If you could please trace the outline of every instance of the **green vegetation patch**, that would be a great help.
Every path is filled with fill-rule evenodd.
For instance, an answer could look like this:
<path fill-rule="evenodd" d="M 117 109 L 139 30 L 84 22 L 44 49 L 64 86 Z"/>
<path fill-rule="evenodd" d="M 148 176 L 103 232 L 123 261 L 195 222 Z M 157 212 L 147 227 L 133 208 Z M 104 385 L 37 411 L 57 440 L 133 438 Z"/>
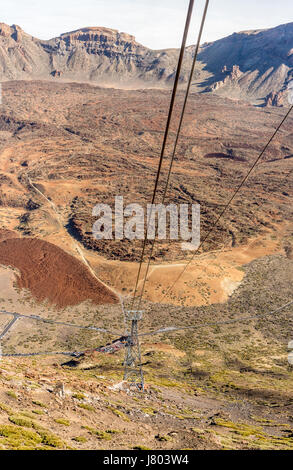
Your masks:
<path fill-rule="evenodd" d="M 66 419 L 60 418 L 56 418 L 54 421 L 58 424 L 60 424 L 66 426 L 70 426 L 70 421 Z"/>
<path fill-rule="evenodd" d="M 234 437 L 228 438 L 227 437 L 222 439 L 222 444 L 228 445 L 228 440 L 230 440 L 230 444 L 237 443 L 241 443 L 242 446 L 244 441 L 248 449 L 270 450 L 274 449 L 293 450 L 293 437 L 281 437 L 269 435 L 264 432 L 261 427 L 250 425 L 243 423 L 235 423 L 230 421 L 226 421 L 220 418 L 215 419 L 215 424 L 223 427 L 228 429 L 232 432 Z M 224 444 L 223 439 L 226 439 Z"/>
<path fill-rule="evenodd" d="M 46 408 L 46 405 L 43 403 L 37 400 L 34 400 L 31 402 L 35 405 Z"/>
<path fill-rule="evenodd" d="M 165 441 L 170 441 L 172 438 L 169 436 L 161 435 L 159 434 L 155 436 L 155 440 L 156 438 L 157 440 L 163 442 L 163 441 L 167 442 Z"/>
<path fill-rule="evenodd" d="M 104 431 L 95 429 L 88 426 L 83 426 L 84 429 L 88 430 L 91 434 L 95 436 L 100 440 L 111 440 L 113 434 L 117 434 L 121 432 L 117 430 L 111 429 Z"/>
<path fill-rule="evenodd" d="M 64 448 L 64 444 L 62 440 L 56 435 L 52 433 L 45 430 L 39 430 L 38 432 L 41 437 L 42 440 L 41 441 L 44 445 L 56 448 Z"/>
<path fill-rule="evenodd" d="M 0 404 L 0 410 L 1 410 L 9 414 L 12 414 L 13 412 L 13 411 L 8 405 L 1 403 Z"/>
<path fill-rule="evenodd" d="M 10 397 L 16 399 L 18 398 L 17 394 L 13 391 L 7 391 L 6 394 Z"/>
<path fill-rule="evenodd" d="M 85 395 L 83 393 L 79 392 L 75 393 L 72 395 L 72 399 L 73 398 L 80 400 L 84 399 L 85 397 Z"/>
<path fill-rule="evenodd" d="M 8 417 L 9 421 L 18 426 L 33 428 L 37 427 L 36 423 L 34 423 L 31 419 L 26 417 L 22 415 L 12 415 Z"/>
<path fill-rule="evenodd" d="M 85 409 L 89 411 L 95 411 L 95 408 L 91 405 L 84 403 L 80 403 L 79 402 L 78 407 Z"/>
<path fill-rule="evenodd" d="M 83 436 L 75 436 L 77 437 L 73 437 L 72 440 L 77 441 L 75 442 L 83 443 L 87 442 L 87 438 Z"/>
<path fill-rule="evenodd" d="M 11 425 L 2 425 L 0 428 L 1 444 L 5 446 L 6 448 L 14 450 L 28 449 L 33 449 L 38 448 L 38 444 L 42 442 L 41 436 L 36 432 L 31 430 L 27 430 L 22 428 Z"/>
<path fill-rule="evenodd" d="M 137 445 L 133 447 L 133 450 L 151 450 L 151 449 L 145 446 L 141 445 Z"/>
<path fill-rule="evenodd" d="M 130 420 L 123 412 L 113 407 L 109 406 L 108 409 L 112 411 L 115 415 L 121 418 L 125 421 L 129 422 Z"/>

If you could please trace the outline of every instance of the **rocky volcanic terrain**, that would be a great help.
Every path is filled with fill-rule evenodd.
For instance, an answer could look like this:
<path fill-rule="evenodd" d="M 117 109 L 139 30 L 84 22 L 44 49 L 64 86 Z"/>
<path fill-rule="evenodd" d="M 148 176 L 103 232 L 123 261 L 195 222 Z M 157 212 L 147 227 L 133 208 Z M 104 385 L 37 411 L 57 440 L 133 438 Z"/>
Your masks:
<path fill-rule="evenodd" d="M 226 304 L 199 308 L 186 308 L 144 303 L 145 315 L 141 331 L 146 332 L 171 325 L 196 326 L 193 330 L 170 332 L 141 337 L 142 347 L 142 360 L 146 383 L 146 393 L 131 391 L 121 382 L 123 374 L 123 350 L 113 355 L 91 352 L 89 348 L 105 344 L 116 337 L 91 331 L 81 330 L 51 323 L 55 319 L 85 325 L 93 324 L 121 331 L 123 323 L 119 306 L 98 307 L 98 311 L 82 309 L 81 305 L 59 311 L 46 304 L 34 304 L 29 296 L 21 298 L 22 304 L 16 307 L 17 312 L 37 313 L 50 321 L 45 324 L 34 319 L 19 319 L 1 341 L 2 353 L 89 350 L 81 360 L 53 356 L 27 358 L 3 357 L 0 364 L 0 449 L 232 449 L 266 449 L 293 450 L 293 408 L 292 393 L 293 389 L 292 368 L 288 367 L 286 346 L 292 332 L 292 306 L 275 315 L 264 315 L 287 302 L 292 293 L 293 261 L 282 255 L 273 255 L 250 263 L 244 268 L 245 279 Z M 215 321 L 234 320 L 255 314 L 260 315 L 258 319 L 227 324 L 215 325 Z M 1 315 L 1 331 L 12 317 Z"/>
<path fill-rule="evenodd" d="M 107 203 L 113 208 L 116 194 L 124 197 L 124 204 L 139 202 L 144 208 L 151 198 L 170 94 L 161 90 L 140 90 L 134 91 L 107 89 L 84 84 L 68 84 L 39 81 L 21 82 L 14 81 L 3 83 L 3 101 L 0 119 L 1 165 L 0 209 L 2 229 L 11 231 L 19 237 L 35 237 L 55 245 L 79 259 L 92 275 L 114 289 L 115 293 L 130 293 L 133 287 L 142 245 L 141 240 L 95 240 L 92 232 L 95 219 L 91 214 L 96 203 Z M 201 238 L 205 235 L 284 115 L 285 110 L 281 108 L 260 108 L 214 95 L 192 93 L 188 105 L 166 202 L 201 204 Z M 194 277 L 199 275 L 191 270 L 169 299 L 176 303 L 202 304 L 225 300 L 243 276 L 235 267 L 234 256 L 242 266 L 240 253 L 250 245 L 246 260 L 280 250 L 291 250 L 290 225 L 292 221 L 292 176 L 293 148 L 292 117 L 286 122 L 226 214 L 202 247 L 201 252 L 232 249 L 232 258 L 223 260 L 220 266 L 227 266 L 226 275 L 214 265 L 212 270 L 204 259 L 193 269 L 206 270 L 201 290 L 194 289 Z M 191 256 L 192 252 L 184 250 L 181 241 L 168 242 L 159 240 L 155 246 L 146 297 L 156 302 L 164 294 L 165 288 L 182 268 L 178 261 Z M 37 294 L 37 284 L 29 273 L 31 268 L 24 269 L 22 258 L 12 249 L 10 256 L 3 247 L 1 262 L 22 270 L 20 285 L 30 288 L 37 298 L 43 299 L 44 288 Z M 156 203 L 160 202 L 174 136 L 176 122 L 184 94 L 179 93 Z M 52 270 L 52 290 L 47 288 L 47 295 L 50 300 L 61 305 L 70 303 L 68 296 L 63 294 L 69 285 L 65 283 L 56 298 L 54 273 Z M 42 258 L 53 261 L 51 245 L 39 246 L 40 259 L 35 266 L 43 264 Z M 73 268 L 74 280 L 69 272 L 68 282 L 77 286 L 81 279 Z M 162 262 L 174 263 L 171 270 L 160 268 Z M 21 250 L 22 240 L 8 241 Z M 34 265 L 33 257 L 28 256 L 27 260 Z M 59 275 L 59 283 L 68 276 Z"/>
<path fill-rule="evenodd" d="M 292 300 L 293 264 L 293 116 L 288 118 L 228 210 L 180 280 L 170 292 L 169 288 L 193 253 L 182 241 L 156 242 L 143 300 L 144 318 L 140 325 L 142 358 L 146 381 L 146 393 L 131 391 L 122 382 L 124 349 L 110 355 L 94 350 L 126 333 L 125 311 L 130 305 L 142 245 L 141 241 L 120 240 L 98 241 L 92 235 L 93 208 L 98 202 L 113 205 L 116 194 L 124 197 L 124 204 L 139 202 L 144 208 L 151 198 L 164 130 L 178 50 L 152 51 L 137 43 L 133 36 L 104 28 L 85 28 L 45 42 L 31 37 L 17 27 L 0 24 L 0 78 L 3 82 L 0 122 L 0 342 L 3 356 L 0 363 L 0 449 L 293 449 L 292 367 L 287 362 L 287 344 L 292 338 L 292 305 L 276 310 Z M 286 87 L 292 76 L 292 23 L 268 30 L 242 32 L 202 46 L 165 203 L 199 203 L 201 207 L 201 238 L 205 236 L 286 113 Z M 182 89 L 178 94 L 156 203 L 160 202 L 179 115 L 184 96 Z M 56 355 L 23 357 L 16 354 L 85 351 L 81 358 Z M 184 85 L 194 46 L 188 47 L 181 81 Z"/>
<path fill-rule="evenodd" d="M 178 54 L 178 49 L 151 50 L 136 42 L 134 36 L 111 29 L 100 27 L 83 28 L 79 30 L 66 33 L 47 41 L 37 39 L 27 34 L 17 25 L 9 26 L 0 22 L 0 81 L 18 79 L 43 79 L 83 81 L 94 82 L 101 85 L 132 88 L 161 87 L 170 86 L 175 74 Z M 194 89 L 203 92 L 215 92 L 225 96 L 243 99 L 253 102 L 279 106 L 283 104 L 288 83 L 292 79 L 293 63 L 293 22 L 266 30 L 257 30 L 240 32 L 214 42 L 202 44 L 193 84 Z M 181 79 L 182 85 L 186 82 L 194 51 L 194 46 L 189 46 L 186 51 Z"/>
<path fill-rule="evenodd" d="M 10 82 L 3 85 L 3 102 L 0 120 L 2 144 L 1 160 L 2 164 L 0 195 L 2 206 L 14 208 L 14 223 L 1 228 L 12 228 L 24 235 L 35 236 L 51 241 L 53 233 L 62 231 L 95 253 L 112 260 L 138 261 L 141 250 L 141 241 L 119 240 L 95 240 L 91 231 L 95 220 L 91 213 L 96 203 L 108 203 L 114 208 L 115 195 L 124 195 L 124 203 L 139 202 L 145 207 L 151 197 L 170 93 L 166 91 L 124 91 L 77 84 L 54 84 L 46 82 Z M 209 228 L 260 152 L 284 114 L 284 109 L 267 110 L 213 95 L 191 94 L 166 203 L 199 203 L 201 207 L 201 230 L 202 236 Z M 226 247 L 236 247 L 245 243 L 252 237 L 278 231 L 283 222 L 292 220 L 292 209 L 289 202 L 292 195 L 292 180 L 291 176 L 293 152 L 292 118 L 289 118 L 238 196 L 207 242 L 204 251 Z M 185 255 L 180 242 L 157 241 L 153 259 L 171 261 Z M 174 122 L 168 145 L 159 194 L 156 202 L 160 202 L 167 169 L 168 159 L 174 138 L 174 131 L 183 96 L 179 94 Z"/>
<path fill-rule="evenodd" d="M 293 22 L 266 30 L 255 30 L 239 32 L 217 41 L 203 45 L 199 58 L 202 63 L 206 64 L 204 69 L 213 75 L 205 82 L 208 86 L 207 91 L 216 91 L 222 95 L 243 99 L 250 97 L 251 101 L 254 97 L 265 98 L 265 104 L 281 105 L 285 102 L 286 90 L 288 83 L 293 77 Z M 274 94 L 278 94 L 274 100 Z"/>

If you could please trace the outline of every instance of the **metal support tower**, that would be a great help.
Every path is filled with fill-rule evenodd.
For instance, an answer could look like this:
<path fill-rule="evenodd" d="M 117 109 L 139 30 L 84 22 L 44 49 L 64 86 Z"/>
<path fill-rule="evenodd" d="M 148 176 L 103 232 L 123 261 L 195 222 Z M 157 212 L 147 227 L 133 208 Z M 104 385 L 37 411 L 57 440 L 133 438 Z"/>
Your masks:
<path fill-rule="evenodd" d="M 132 386 L 136 387 L 139 391 L 144 391 L 144 379 L 143 372 L 141 364 L 141 356 L 139 340 L 138 335 L 138 321 L 142 319 L 143 311 L 125 311 L 126 319 L 131 322 L 131 327 L 126 349 L 124 365 L 125 366 L 124 373 L 124 380 L 128 382 L 130 387 Z"/>

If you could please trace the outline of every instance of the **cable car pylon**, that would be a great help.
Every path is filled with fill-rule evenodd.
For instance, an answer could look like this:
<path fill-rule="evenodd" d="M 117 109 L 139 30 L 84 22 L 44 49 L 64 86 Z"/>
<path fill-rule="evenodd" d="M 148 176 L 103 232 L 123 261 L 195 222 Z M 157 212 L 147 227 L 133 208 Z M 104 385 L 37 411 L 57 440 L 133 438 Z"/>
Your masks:
<path fill-rule="evenodd" d="M 130 333 L 127 338 L 127 342 L 125 355 L 124 366 L 124 380 L 128 383 L 129 387 L 135 387 L 140 391 L 144 391 L 144 378 L 143 371 L 141 363 L 141 356 L 140 345 L 138 335 L 138 322 L 142 319 L 143 315 L 143 310 L 130 310 L 125 312 L 125 317 L 127 321 L 131 322 L 130 329 Z"/>

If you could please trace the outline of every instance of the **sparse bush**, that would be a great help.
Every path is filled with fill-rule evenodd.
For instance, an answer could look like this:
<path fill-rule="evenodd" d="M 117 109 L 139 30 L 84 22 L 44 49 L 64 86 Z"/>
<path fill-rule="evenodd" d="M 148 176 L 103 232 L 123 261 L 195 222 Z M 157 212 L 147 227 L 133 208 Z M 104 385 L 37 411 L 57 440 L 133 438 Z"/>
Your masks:
<path fill-rule="evenodd" d="M 126 421 L 130 421 L 130 419 L 121 411 L 113 407 L 109 406 L 108 409 L 112 411 L 115 415 L 125 420 Z"/>
<path fill-rule="evenodd" d="M 31 430 L 27 430 L 11 425 L 2 425 L 0 428 L 0 434 L 4 439 L 0 440 L 2 444 L 9 449 L 31 449 L 38 448 L 38 444 L 42 442 L 41 436 L 36 432 Z"/>
<path fill-rule="evenodd" d="M 61 439 L 57 436 L 45 430 L 41 430 L 37 432 L 40 434 L 40 435 L 42 439 L 42 443 L 48 446 L 56 448 L 63 448 L 64 446 L 64 444 Z"/>
<path fill-rule="evenodd" d="M 134 450 L 151 450 L 151 449 L 145 446 L 141 445 L 136 445 L 138 446 L 134 446 L 133 449 Z"/>
<path fill-rule="evenodd" d="M 92 406 L 88 404 L 84 403 L 80 403 L 77 405 L 81 408 L 85 409 L 89 411 L 95 411 L 95 408 Z"/>
<path fill-rule="evenodd" d="M 9 421 L 19 426 L 27 427 L 30 428 L 34 427 L 34 424 L 32 420 L 23 416 L 13 415 L 9 417 Z"/>
<path fill-rule="evenodd" d="M 38 406 L 46 408 L 46 405 L 41 402 L 37 400 L 33 400 L 32 403 Z"/>
<path fill-rule="evenodd" d="M 62 418 L 56 418 L 54 421 L 59 424 L 66 426 L 70 426 L 70 421 Z"/>
<path fill-rule="evenodd" d="M 77 441 L 75 442 L 83 443 L 87 442 L 87 438 L 83 436 L 75 436 L 77 437 L 73 437 L 72 440 Z"/>
<path fill-rule="evenodd" d="M 85 398 L 85 395 L 83 394 L 84 393 L 78 392 L 74 394 L 73 393 L 72 398 L 77 398 L 75 399 L 81 400 Z"/>

